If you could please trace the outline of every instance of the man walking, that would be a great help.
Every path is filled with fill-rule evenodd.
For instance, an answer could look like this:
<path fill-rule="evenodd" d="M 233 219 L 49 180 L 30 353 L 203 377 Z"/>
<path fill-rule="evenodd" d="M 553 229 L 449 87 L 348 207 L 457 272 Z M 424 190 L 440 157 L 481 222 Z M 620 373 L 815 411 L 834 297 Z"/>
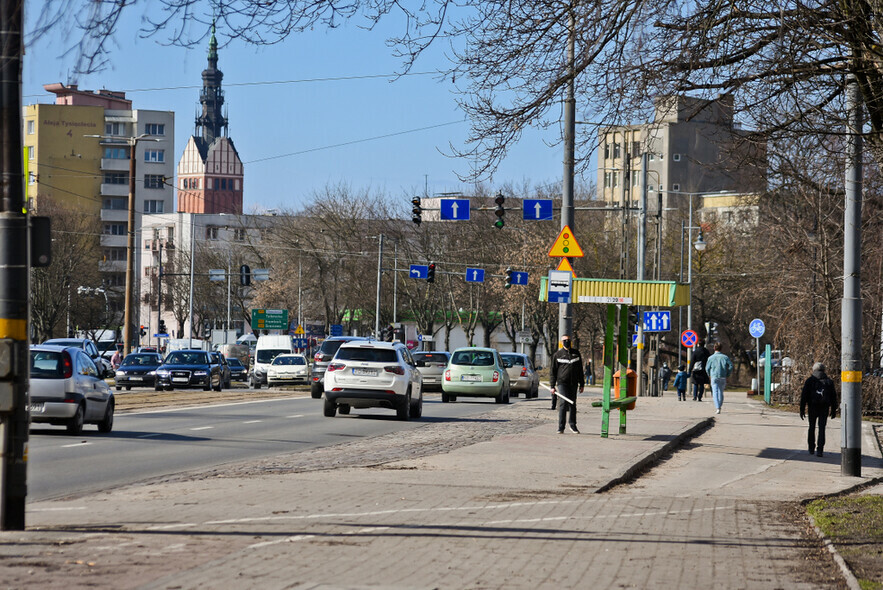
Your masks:
<path fill-rule="evenodd" d="M 570 335 L 564 334 L 561 339 L 562 347 L 553 355 L 550 370 L 550 383 L 554 409 L 556 399 L 560 394 L 562 398 L 558 406 L 558 434 L 563 433 L 568 411 L 570 411 L 569 427 L 571 432 L 579 434 L 576 423 L 576 395 L 583 392 L 585 381 L 582 358 L 580 352 L 572 345 Z"/>
<path fill-rule="evenodd" d="M 709 378 L 712 391 L 713 401 L 716 409 L 716 413 L 720 415 L 724 396 L 723 396 L 726 383 L 726 378 L 732 373 L 733 367 L 732 361 L 726 355 L 721 352 L 722 347 L 720 343 L 714 343 L 714 353 L 707 359 L 705 369 Z"/>
<path fill-rule="evenodd" d="M 693 401 L 702 401 L 708 376 L 705 366 L 710 354 L 705 347 L 705 343 L 703 340 L 692 353 L 691 362 L 688 371 L 692 380 Z"/>
<path fill-rule="evenodd" d="M 823 449 L 825 442 L 825 430 L 829 410 L 831 418 L 835 418 L 837 405 L 836 392 L 833 381 L 826 375 L 824 365 L 820 362 L 816 362 L 813 366 L 811 375 L 805 382 L 801 393 L 800 408 L 800 417 L 802 421 L 805 417 L 805 412 L 807 405 L 809 409 L 809 426 L 807 440 L 809 453 L 813 454 L 815 450 L 817 457 L 823 457 Z M 818 434 L 817 445 L 815 435 L 816 423 L 818 421 Z"/>

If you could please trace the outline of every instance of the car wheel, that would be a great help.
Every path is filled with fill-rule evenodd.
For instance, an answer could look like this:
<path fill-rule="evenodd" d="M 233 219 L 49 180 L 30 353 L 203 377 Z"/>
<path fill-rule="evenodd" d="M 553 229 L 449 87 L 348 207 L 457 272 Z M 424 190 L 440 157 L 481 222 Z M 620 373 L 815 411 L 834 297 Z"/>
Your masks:
<path fill-rule="evenodd" d="M 347 404 L 340 404 L 338 408 L 339 413 L 343 415 L 348 415 L 350 412 L 350 406 Z"/>
<path fill-rule="evenodd" d="M 455 395 L 449 395 L 449 400 L 452 402 L 456 402 L 457 400 L 457 396 Z"/>
<path fill-rule="evenodd" d="M 444 392 L 442 392 L 441 397 L 443 403 L 449 403 L 450 399 L 448 394 Z"/>
<path fill-rule="evenodd" d="M 108 402 L 104 418 L 98 424 L 98 431 L 102 433 L 110 433 L 113 429 L 115 401 L 112 399 Z"/>
<path fill-rule="evenodd" d="M 422 417 L 422 399 L 418 399 L 415 403 L 413 403 L 411 407 L 410 412 L 412 418 L 418 418 L 418 419 Z"/>
<path fill-rule="evenodd" d="M 232 387 L 232 378 L 228 380 L 227 380 L 224 385 L 224 388 L 229 389 L 233 388 Z"/>
<path fill-rule="evenodd" d="M 317 382 L 311 383 L 311 397 L 314 399 L 319 399 L 322 397 L 323 389 L 323 385 Z"/>
<path fill-rule="evenodd" d="M 507 389 L 505 393 L 503 403 L 505 404 L 509 404 L 510 402 L 510 390 Z"/>
<path fill-rule="evenodd" d="M 337 411 L 337 407 L 335 403 L 325 399 L 324 402 L 324 417 L 335 417 Z"/>
<path fill-rule="evenodd" d="M 77 408 L 75 415 L 69 421 L 67 425 L 67 433 L 71 435 L 78 435 L 82 432 L 84 423 L 84 409 L 81 403 Z"/>
<path fill-rule="evenodd" d="M 123 390 L 122 389 L 122 386 L 116 386 L 116 390 L 119 391 Z"/>
<path fill-rule="evenodd" d="M 411 401 L 410 391 L 406 398 L 399 406 L 396 411 L 397 419 L 402 421 L 406 421 L 410 419 Z"/>
<path fill-rule="evenodd" d="M 155 387 L 155 391 L 157 391 L 158 392 L 163 390 L 163 386 L 159 384 L 156 384 Z"/>
<path fill-rule="evenodd" d="M 530 394 L 531 398 L 537 398 L 538 396 L 538 385 L 534 385 Z"/>
<path fill-rule="evenodd" d="M 210 377 L 209 377 L 203 387 L 204 391 L 211 391 L 212 387 L 212 385 Z"/>
<path fill-rule="evenodd" d="M 219 376 L 217 385 L 215 389 L 216 392 L 221 392 L 223 388 L 223 382 L 221 377 Z"/>
<path fill-rule="evenodd" d="M 126 386 L 126 391 L 130 391 L 131 390 L 131 386 Z"/>

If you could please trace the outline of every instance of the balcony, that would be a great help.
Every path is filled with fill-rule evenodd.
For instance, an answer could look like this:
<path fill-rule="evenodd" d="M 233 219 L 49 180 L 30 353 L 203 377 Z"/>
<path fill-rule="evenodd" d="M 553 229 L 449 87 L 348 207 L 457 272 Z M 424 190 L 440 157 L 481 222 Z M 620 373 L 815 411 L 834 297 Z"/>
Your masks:
<path fill-rule="evenodd" d="M 130 168 L 130 159 L 102 158 L 101 161 L 101 169 L 108 171 L 124 171 L 128 172 Z"/>
<path fill-rule="evenodd" d="M 128 197 L 129 185 L 127 184 L 114 184 L 102 183 L 100 189 L 103 196 L 121 196 Z"/>

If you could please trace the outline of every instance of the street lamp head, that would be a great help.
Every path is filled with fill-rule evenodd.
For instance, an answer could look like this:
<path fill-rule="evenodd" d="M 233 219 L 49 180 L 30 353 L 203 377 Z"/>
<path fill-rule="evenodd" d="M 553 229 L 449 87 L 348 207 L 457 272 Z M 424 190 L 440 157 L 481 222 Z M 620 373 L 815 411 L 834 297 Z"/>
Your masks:
<path fill-rule="evenodd" d="M 697 251 L 701 252 L 705 250 L 707 246 L 707 244 L 704 240 L 701 230 L 698 235 L 697 239 L 694 243 L 694 247 L 695 247 Z"/>

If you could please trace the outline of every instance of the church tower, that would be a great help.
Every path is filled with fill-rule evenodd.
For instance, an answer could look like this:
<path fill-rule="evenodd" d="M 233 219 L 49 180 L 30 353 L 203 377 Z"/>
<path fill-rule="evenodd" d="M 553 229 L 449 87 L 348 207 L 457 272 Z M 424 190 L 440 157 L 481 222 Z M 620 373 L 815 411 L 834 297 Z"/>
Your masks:
<path fill-rule="evenodd" d="M 178 212 L 216 214 L 220 213 L 243 214 L 243 166 L 232 140 L 228 136 L 228 122 L 223 113 L 224 95 L 222 88 L 223 73 L 218 69 L 218 54 L 214 23 L 210 37 L 207 68 L 202 72 L 203 87 L 200 94 L 201 112 L 195 121 L 195 133 L 189 139 L 178 165 Z"/>

